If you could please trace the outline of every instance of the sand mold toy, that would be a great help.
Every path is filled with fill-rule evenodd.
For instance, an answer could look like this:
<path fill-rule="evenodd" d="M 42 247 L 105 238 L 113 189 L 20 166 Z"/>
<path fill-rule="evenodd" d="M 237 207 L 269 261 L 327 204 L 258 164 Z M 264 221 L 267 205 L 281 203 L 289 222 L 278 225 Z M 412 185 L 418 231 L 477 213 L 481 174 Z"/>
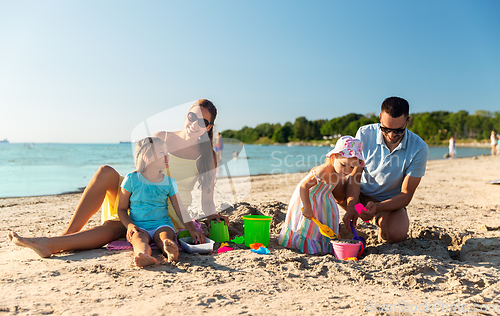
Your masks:
<path fill-rule="evenodd" d="M 367 209 L 360 203 L 359 203 L 355 205 L 355 209 L 358 213 L 360 216 L 362 211 L 367 211 Z M 367 223 L 370 221 L 364 221 Z"/>

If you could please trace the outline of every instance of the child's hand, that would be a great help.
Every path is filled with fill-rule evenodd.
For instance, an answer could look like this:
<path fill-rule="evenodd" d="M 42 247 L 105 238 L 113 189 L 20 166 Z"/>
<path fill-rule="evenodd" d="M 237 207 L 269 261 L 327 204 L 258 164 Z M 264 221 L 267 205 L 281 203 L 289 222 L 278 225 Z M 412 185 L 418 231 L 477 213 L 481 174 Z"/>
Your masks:
<path fill-rule="evenodd" d="M 307 219 L 312 220 L 312 219 L 314 215 L 314 214 L 311 208 L 309 207 L 304 207 L 300 210 L 302 210 L 302 215 L 307 218 Z"/>
<path fill-rule="evenodd" d="M 203 233 L 196 230 L 189 230 L 189 232 L 191 235 L 192 239 L 195 244 L 204 244 L 206 240 L 206 238 L 204 234 Z"/>
<path fill-rule="evenodd" d="M 127 232 L 126 237 L 127 241 L 131 242 L 131 239 L 134 233 L 142 232 L 146 232 L 145 231 L 134 224 L 132 223 L 130 223 L 127 227 Z"/>
<path fill-rule="evenodd" d="M 375 203 L 371 201 L 370 201 L 365 205 L 366 211 L 361 212 L 360 216 L 363 220 L 368 221 L 372 219 L 376 214 L 376 212 L 377 208 Z"/>
<path fill-rule="evenodd" d="M 354 227 L 356 227 L 357 220 L 359 217 L 359 216 L 356 210 L 353 209 L 346 212 L 343 218 L 344 226 L 352 233 L 350 225 L 351 221 L 352 222 Z"/>

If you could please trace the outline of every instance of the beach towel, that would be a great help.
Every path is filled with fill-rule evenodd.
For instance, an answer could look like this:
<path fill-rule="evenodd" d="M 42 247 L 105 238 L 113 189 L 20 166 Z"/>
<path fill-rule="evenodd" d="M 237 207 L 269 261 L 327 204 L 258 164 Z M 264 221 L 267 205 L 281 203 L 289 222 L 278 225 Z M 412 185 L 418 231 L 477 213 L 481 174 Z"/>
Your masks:
<path fill-rule="evenodd" d="M 133 246 L 128 241 L 124 240 L 115 240 L 108 244 L 106 247 L 107 250 L 120 250 L 133 249 Z M 183 237 L 190 236 L 189 233 L 187 235 L 185 234 L 180 234 L 183 232 L 188 232 L 187 230 L 188 229 L 180 229 L 176 234 L 176 239 L 175 237 L 176 244 L 178 247 L 179 251 L 183 251 L 184 250 L 178 241 L 179 238 Z M 193 223 L 195 227 L 198 231 L 203 232 L 202 227 L 201 229 L 201 224 L 195 221 L 193 221 Z M 150 243 L 151 250 L 152 249 L 158 249 L 155 243 L 153 242 L 154 243 Z"/>

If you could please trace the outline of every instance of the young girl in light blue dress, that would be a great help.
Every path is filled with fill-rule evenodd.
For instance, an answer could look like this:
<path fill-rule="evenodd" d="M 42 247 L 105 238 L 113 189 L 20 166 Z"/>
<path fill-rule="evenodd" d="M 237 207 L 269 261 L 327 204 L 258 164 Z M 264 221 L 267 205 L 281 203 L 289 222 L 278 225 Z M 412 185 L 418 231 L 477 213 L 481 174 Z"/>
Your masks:
<path fill-rule="evenodd" d="M 156 264 L 157 260 L 151 256 L 152 252 L 149 243 L 153 240 L 157 246 L 168 257 L 168 262 L 177 261 L 179 252 L 176 243 L 172 220 L 168 214 L 168 199 L 170 198 L 173 206 L 178 216 L 184 223 L 194 240 L 204 243 L 206 238 L 201 232 L 197 231 L 190 217 L 180 201 L 176 181 L 162 173 L 168 165 L 167 149 L 165 143 L 159 137 L 148 137 L 137 142 L 135 149 L 135 161 L 136 171 L 130 173 L 126 176 L 121 185 L 121 195 L 118 208 L 118 215 L 120 220 L 127 229 L 127 240 L 133 245 L 134 253 L 134 262 L 139 267 Z"/>

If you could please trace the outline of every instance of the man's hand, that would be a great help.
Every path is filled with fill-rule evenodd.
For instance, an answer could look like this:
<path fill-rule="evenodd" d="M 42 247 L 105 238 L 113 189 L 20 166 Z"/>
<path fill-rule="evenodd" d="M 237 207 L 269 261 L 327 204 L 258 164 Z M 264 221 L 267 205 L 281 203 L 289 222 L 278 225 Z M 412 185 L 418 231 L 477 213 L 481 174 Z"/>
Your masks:
<path fill-rule="evenodd" d="M 377 212 L 377 208 L 376 203 L 370 201 L 365 205 L 366 211 L 361 212 L 360 216 L 364 221 L 368 221 L 372 219 L 376 214 Z"/>

